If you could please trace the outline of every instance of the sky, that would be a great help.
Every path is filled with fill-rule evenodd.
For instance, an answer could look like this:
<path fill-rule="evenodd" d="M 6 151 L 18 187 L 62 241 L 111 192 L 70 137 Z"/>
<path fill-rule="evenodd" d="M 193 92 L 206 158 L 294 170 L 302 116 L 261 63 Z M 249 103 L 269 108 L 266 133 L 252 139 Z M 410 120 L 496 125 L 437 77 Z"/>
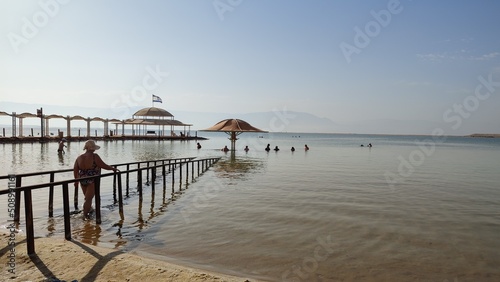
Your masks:
<path fill-rule="evenodd" d="M 500 133 L 500 38 L 498 31 L 500 24 L 500 1 L 479 1 L 382 0 L 367 1 L 229 0 L 152 0 L 148 1 L 114 0 L 103 1 L 91 0 L 2 0 L 0 6 L 0 102 L 47 104 L 69 107 L 83 106 L 107 109 L 111 118 L 123 115 L 124 108 L 158 106 L 174 114 L 179 111 L 238 114 L 278 111 L 291 111 L 309 113 L 343 126 L 343 130 L 362 133 L 384 133 L 394 124 L 393 132 L 431 134 L 438 126 L 450 135 L 473 133 Z M 152 103 L 151 95 L 160 96 L 162 103 Z M 0 109 L 6 113 L 17 109 Z"/>

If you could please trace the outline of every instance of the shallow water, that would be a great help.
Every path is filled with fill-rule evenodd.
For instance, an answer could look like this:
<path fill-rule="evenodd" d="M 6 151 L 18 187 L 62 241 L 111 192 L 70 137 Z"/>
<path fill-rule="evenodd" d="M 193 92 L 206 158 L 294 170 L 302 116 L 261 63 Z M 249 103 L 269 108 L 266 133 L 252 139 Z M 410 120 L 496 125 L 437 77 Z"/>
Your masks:
<path fill-rule="evenodd" d="M 168 184 L 165 192 L 157 187 L 153 196 L 149 186 L 145 187 L 143 202 L 139 204 L 136 193 L 126 200 L 123 222 L 109 192 L 103 196 L 103 221 L 100 226 L 82 221 L 76 216 L 72 221 L 73 237 L 91 244 L 119 247 L 131 252 L 144 253 L 210 270 L 273 281 L 326 281 L 353 280 L 496 281 L 500 276 L 500 243 L 497 238 L 500 233 L 500 168 L 500 140 L 457 137 L 436 140 L 423 136 L 347 135 L 321 134 L 263 134 L 241 134 L 237 143 L 237 152 L 233 155 L 219 151 L 230 142 L 221 134 L 207 133 L 209 140 L 201 141 L 202 149 L 196 150 L 196 142 L 144 141 L 102 142 L 99 154 L 109 164 L 174 157 L 222 157 L 221 161 L 193 182 L 176 184 L 175 190 L 184 189 L 172 198 Z M 66 155 L 58 157 L 55 144 L 31 144 L 1 145 L 3 174 L 70 168 L 84 143 L 69 143 Z M 62 218 L 62 204 L 56 203 L 55 218 L 47 219 L 46 192 L 35 192 L 35 236 L 62 236 L 64 229 Z M 267 143 L 282 149 L 278 152 L 263 150 Z M 0 224 L 5 222 L 7 213 L 0 213 Z M 241 149 L 249 144 L 250 150 L 247 154 Z M 373 148 L 359 147 L 372 142 Z M 302 149 L 306 143 L 311 149 L 307 152 Z"/>

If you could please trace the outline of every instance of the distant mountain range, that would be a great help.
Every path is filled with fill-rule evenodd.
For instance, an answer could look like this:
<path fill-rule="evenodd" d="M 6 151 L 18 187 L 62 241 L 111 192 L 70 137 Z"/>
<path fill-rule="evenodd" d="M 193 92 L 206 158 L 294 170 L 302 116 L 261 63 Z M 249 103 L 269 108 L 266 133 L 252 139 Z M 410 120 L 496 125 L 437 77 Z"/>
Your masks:
<path fill-rule="evenodd" d="M 173 114 L 175 119 L 187 124 L 192 124 L 191 130 L 195 131 L 207 128 L 222 120 L 230 118 L 236 118 L 244 120 L 256 127 L 267 131 L 276 132 L 330 133 L 382 134 L 423 135 L 431 135 L 436 128 L 443 128 L 446 135 L 468 135 L 474 133 L 493 133 L 479 130 L 472 130 L 465 128 L 458 130 L 451 130 L 449 125 L 438 122 L 415 120 L 377 119 L 343 122 L 335 122 L 330 119 L 319 117 L 313 114 L 293 111 L 281 112 L 228 113 L 216 113 L 166 110 Z M 7 102 L 0 102 L 0 112 L 36 113 L 36 109 L 43 107 L 44 114 L 52 114 L 89 117 L 113 118 L 122 119 L 131 118 L 133 114 L 144 107 L 138 107 L 111 109 L 107 108 L 70 107 L 51 105 L 30 104 Z M 65 120 L 54 119 L 50 121 L 51 127 L 66 127 Z M 29 118 L 24 120 L 24 125 L 39 125 L 39 119 Z M 9 125 L 11 122 L 8 117 L 0 116 L 0 124 Z M 487 127 L 497 129 L 500 133 L 500 126 L 491 124 Z M 100 127 L 97 123 L 91 126 Z M 479 127 L 474 125 L 473 129 Z"/>
<path fill-rule="evenodd" d="M 232 118 L 236 118 L 244 120 L 256 127 L 264 130 L 276 132 L 309 132 L 332 133 L 338 129 L 338 125 L 331 120 L 326 118 L 321 118 L 311 114 L 299 112 L 266 112 L 239 114 L 231 113 L 214 113 L 202 112 L 174 111 L 168 110 L 176 119 L 188 124 L 192 124 L 192 130 L 199 130 L 207 128 L 224 119 Z M 113 119 L 113 118 L 122 119 L 131 118 L 134 113 L 144 107 L 135 107 L 109 110 L 105 108 L 71 107 L 52 105 L 29 104 L 8 102 L 0 102 L 0 111 L 10 113 L 15 112 L 19 114 L 27 112 L 36 114 L 36 110 L 42 107 L 45 115 L 55 114 L 65 116 L 72 116 L 79 115 L 85 117 L 97 117 Z M 33 118 L 31 119 L 25 119 L 24 124 L 40 125 L 38 119 Z M 61 124 L 61 127 L 65 125 L 65 121 L 55 119 L 50 121 L 51 125 Z M 0 123 L 4 124 L 8 124 L 9 120 L 4 116 Z"/>

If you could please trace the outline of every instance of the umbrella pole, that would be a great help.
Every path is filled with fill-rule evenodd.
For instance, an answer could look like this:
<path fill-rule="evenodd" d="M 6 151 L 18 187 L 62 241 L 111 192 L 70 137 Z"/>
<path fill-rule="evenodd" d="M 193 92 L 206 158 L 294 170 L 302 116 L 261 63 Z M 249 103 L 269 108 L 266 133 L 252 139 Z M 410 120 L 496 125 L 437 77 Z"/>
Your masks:
<path fill-rule="evenodd" d="M 231 151 L 235 151 L 235 143 L 237 138 L 236 137 L 236 132 L 231 132 Z"/>

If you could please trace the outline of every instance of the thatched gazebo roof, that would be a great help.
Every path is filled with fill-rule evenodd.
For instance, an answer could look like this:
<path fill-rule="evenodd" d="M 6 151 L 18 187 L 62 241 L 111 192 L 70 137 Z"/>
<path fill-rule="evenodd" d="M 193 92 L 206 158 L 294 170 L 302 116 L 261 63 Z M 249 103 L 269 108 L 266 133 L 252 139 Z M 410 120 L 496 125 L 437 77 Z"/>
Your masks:
<path fill-rule="evenodd" d="M 154 107 L 149 107 L 140 110 L 133 114 L 135 115 L 132 116 L 145 117 L 174 117 L 172 114 L 165 110 L 160 108 Z"/>

